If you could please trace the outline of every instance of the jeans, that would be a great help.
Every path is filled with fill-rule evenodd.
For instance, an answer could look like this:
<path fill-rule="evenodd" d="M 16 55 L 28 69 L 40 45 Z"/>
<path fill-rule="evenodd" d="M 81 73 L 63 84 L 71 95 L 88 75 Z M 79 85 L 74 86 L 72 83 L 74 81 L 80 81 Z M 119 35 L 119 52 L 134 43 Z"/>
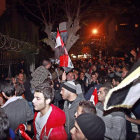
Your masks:
<path fill-rule="evenodd" d="M 66 32 L 61 32 L 60 34 L 62 39 L 64 43 L 67 41 L 68 33 Z"/>

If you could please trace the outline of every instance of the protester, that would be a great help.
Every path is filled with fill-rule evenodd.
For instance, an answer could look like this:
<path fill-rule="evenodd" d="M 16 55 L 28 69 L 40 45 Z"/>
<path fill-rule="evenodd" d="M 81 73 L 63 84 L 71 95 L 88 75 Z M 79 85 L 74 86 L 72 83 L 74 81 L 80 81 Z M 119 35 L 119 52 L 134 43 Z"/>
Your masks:
<path fill-rule="evenodd" d="M 30 80 L 31 82 L 31 77 L 29 76 L 27 80 L 25 81 L 27 82 L 24 82 L 25 93 L 24 91 L 25 98 L 28 102 L 29 105 L 33 112 L 34 114 L 34 110 L 33 106 L 32 101 L 34 97 L 34 96 L 31 92 L 31 85 Z"/>
<path fill-rule="evenodd" d="M 86 113 L 84 113 L 80 115 L 76 118 L 75 124 L 73 129 L 71 129 L 71 135 L 73 140 L 103 140 L 103 139 L 105 132 L 105 125 L 102 119 L 96 115 L 94 114 Z"/>
<path fill-rule="evenodd" d="M 65 129 L 67 133 L 68 137 L 69 140 L 70 138 L 70 131 L 74 126 L 75 119 L 74 115 L 78 107 L 80 101 L 82 101 L 85 99 L 81 96 L 78 96 L 76 93 L 76 87 L 75 83 L 71 81 L 67 81 L 67 82 L 62 83 L 62 88 L 60 94 L 61 94 L 63 99 L 65 100 L 64 107 L 64 111 L 66 115 L 66 125 Z"/>
<path fill-rule="evenodd" d="M 93 72 L 91 75 L 91 79 L 88 85 L 88 89 L 90 89 L 90 88 L 95 86 L 97 83 L 97 78 L 95 73 Z"/>
<path fill-rule="evenodd" d="M 97 103 L 96 107 L 97 115 L 102 118 L 105 123 L 106 130 L 105 134 L 105 138 L 106 137 L 110 139 L 117 140 L 125 140 L 126 138 L 126 125 L 125 114 L 122 112 L 113 112 L 106 114 L 104 114 L 103 109 L 104 104 L 105 100 L 105 98 L 107 94 L 112 87 L 111 88 L 111 83 L 107 83 L 103 84 L 99 89 L 98 94 L 98 100 L 101 101 Z"/>
<path fill-rule="evenodd" d="M 92 102 L 88 101 L 81 101 L 79 104 L 78 108 L 75 114 L 76 119 L 80 114 L 85 113 L 91 113 L 96 114 L 96 109 Z"/>
<path fill-rule="evenodd" d="M 10 128 L 9 120 L 6 113 L 5 113 L 3 109 L 0 108 L 0 140 L 12 140 L 10 139 L 14 140 L 15 138 L 15 134 L 13 130 L 11 129 Z"/>
<path fill-rule="evenodd" d="M 33 119 L 33 114 L 26 100 L 24 99 L 19 98 L 21 97 L 16 96 L 16 90 L 14 84 L 10 81 L 6 81 L 2 84 L 1 88 L 3 96 L 7 99 L 6 103 L 2 106 L 1 107 L 6 113 L 9 119 L 10 124 L 10 128 L 15 131 L 15 130 L 18 126 L 18 125 L 22 123 L 27 124 L 25 123 Z"/>
<path fill-rule="evenodd" d="M 49 139 L 66 140 L 67 138 L 67 136 L 64 127 L 64 125 L 66 121 L 65 113 L 61 110 L 52 104 L 51 103 L 53 100 L 54 96 L 54 92 L 52 87 L 51 86 L 51 81 L 50 79 L 46 79 L 45 81 L 38 86 L 36 87 L 34 95 L 33 103 L 35 112 L 33 125 L 27 125 L 27 130 L 30 131 L 34 132 L 34 139 L 35 140 Z M 24 127 L 20 127 L 20 126 L 24 126 L 22 124 L 18 127 L 21 129 L 24 129 L 25 131 Z M 34 131 L 33 130 L 34 127 Z"/>
<path fill-rule="evenodd" d="M 122 76 L 121 74 L 122 79 L 124 79 L 129 71 L 130 69 L 128 65 L 125 65 L 122 70 Z"/>
<path fill-rule="evenodd" d="M 115 76 L 112 80 L 113 87 L 118 86 L 120 84 L 121 80 L 121 78 L 116 76 L 116 78 Z"/>
<path fill-rule="evenodd" d="M 85 97 L 84 95 L 85 100 L 90 100 L 91 97 L 95 88 L 97 88 L 98 91 L 100 87 L 100 86 L 105 83 L 105 78 L 102 76 L 101 76 L 97 78 L 97 84 L 93 87 L 91 87 L 85 95 Z"/>
<path fill-rule="evenodd" d="M 127 138 L 126 136 L 127 140 L 130 140 L 135 139 L 137 134 L 140 133 L 140 99 L 139 99 L 132 108 L 133 109 L 129 110 L 131 109 L 127 110 L 126 114 L 128 115 L 125 115 L 126 119 L 126 124 L 127 128 L 126 126 L 127 132 Z"/>
<path fill-rule="evenodd" d="M 39 84 L 43 83 L 44 80 L 47 79 L 50 74 L 49 70 L 48 70 L 51 66 L 51 60 L 50 59 L 46 59 L 42 61 L 42 66 L 38 67 L 31 75 L 32 76 L 32 80 L 30 81 L 31 83 L 31 88 L 34 89 L 35 89 L 35 86 L 36 88 Z M 32 92 L 34 92 L 33 90 Z"/>

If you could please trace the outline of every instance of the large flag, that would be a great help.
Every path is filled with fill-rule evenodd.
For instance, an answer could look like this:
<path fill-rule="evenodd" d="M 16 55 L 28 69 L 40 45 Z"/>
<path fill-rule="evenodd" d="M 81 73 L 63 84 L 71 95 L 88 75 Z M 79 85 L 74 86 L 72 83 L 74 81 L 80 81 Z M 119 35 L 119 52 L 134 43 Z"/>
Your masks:
<path fill-rule="evenodd" d="M 90 99 L 91 103 L 92 101 L 95 106 L 98 102 L 98 98 L 96 86 L 95 88 L 92 95 Z"/>
<path fill-rule="evenodd" d="M 55 49 L 56 48 L 60 46 L 64 47 L 64 45 L 63 40 L 62 40 L 60 35 L 59 30 L 57 30 L 56 43 Z"/>
<path fill-rule="evenodd" d="M 60 62 L 60 67 L 64 67 L 62 68 L 67 72 L 69 72 L 73 67 L 74 69 L 74 67 L 71 60 L 65 47 L 60 35 L 59 30 L 57 32 L 56 42 L 55 51 L 55 59 L 59 60 L 60 61 L 59 64 Z"/>
<path fill-rule="evenodd" d="M 138 59 L 138 60 L 131 69 L 126 77 L 118 86 L 113 88 L 113 89 L 110 90 L 105 99 L 104 108 L 104 110 L 109 110 L 113 108 L 132 108 L 133 106 L 137 101 L 140 97 L 140 76 L 139 78 L 140 74 L 140 59 Z"/>
<path fill-rule="evenodd" d="M 62 40 L 58 29 L 57 31 L 56 41 L 55 52 L 55 60 L 59 62 L 60 60 L 59 61 L 60 57 L 61 56 L 65 53 L 64 47 L 64 44 Z"/>

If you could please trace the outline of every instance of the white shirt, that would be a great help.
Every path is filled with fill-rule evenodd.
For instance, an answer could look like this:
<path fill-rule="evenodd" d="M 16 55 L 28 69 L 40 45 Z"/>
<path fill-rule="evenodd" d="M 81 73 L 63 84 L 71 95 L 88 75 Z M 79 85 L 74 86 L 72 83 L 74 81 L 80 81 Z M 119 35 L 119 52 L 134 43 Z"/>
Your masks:
<path fill-rule="evenodd" d="M 40 135 L 43 128 L 45 124 L 46 124 L 49 117 L 52 111 L 52 108 L 51 105 L 48 111 L 44 116 L 40 116 L 40 112 L 38 113 L 35 121 L 35 125 L 37 133 L 36 135 L 36 139 L 39 140 L 40 140 Z"/>

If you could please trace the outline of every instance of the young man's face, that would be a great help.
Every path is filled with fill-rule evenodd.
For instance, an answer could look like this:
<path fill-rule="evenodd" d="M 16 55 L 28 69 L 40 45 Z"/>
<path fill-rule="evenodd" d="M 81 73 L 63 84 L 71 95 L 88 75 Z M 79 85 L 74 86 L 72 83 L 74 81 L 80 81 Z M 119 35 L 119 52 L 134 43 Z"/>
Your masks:
<path fill-rule="evenodd" d="M 49 68 L 53 65 L 50 63 L 46 66 L 47 69 L 51 69 Z"/>
<path fill-rule="evenodd" d="M 123 71 L 121 77 L 123 78 L 127 75 L 128 71 L 124 70 Z"/>
<path fill-rule="evenodd" d="M 81 72 L 80 74 L 80 78 L 83 79 L 85 75 L 83 75 L 85 74 Z"/>
<path fill-rule="evenodd" d="M 61 94 L 63 99 L 66 100 L 70 97 L 70 95 L 69 91 L 62 87 L 61 90 L 60 94 Z"/>
<path fill-rule="evenodd" d="M 106 95 L 104 91 L 104 87 L 103 87 L 99 89 L 98 94 L 98 100 L 102 102 L 102 104 L 105 100 L 105 97 Z"/>
<path fill-rule="evenodd" d="M 24 77 L 23 74 L 20 73 L 18 76 L 18 80 L 21 81 L 23 81 Z"/>
<path fill-rule="evenodd" d="M 96 75 L 92 75 L 91 77 L 92 81 L 96 81 L 97 79 Z"/>
<path fill-rule="evenodd" d="M 113 78 L 112 83 L 114 87 L 117 86 L 117 83 Z"/>
<path fill-rule="evenodd" d="M 43 93 L 37 92 L 34 93 L 34 98 L 32 102 L 33 102 L 34 108 L 36 111 L 41 111 L 46 108 L 46 101 L 44 97 Z"/>
<path fill-rule="evenodd" d="M 74 78 L 74 74 L 71 72 L 70 71 L 67 75 L 67 81 L 72 81 Z"/>
<path fill-rule="evenodd" d="M 78 106 L 77 112 L 75 114 L 76 119 L 79 115 L 83 113 L 82 110 L 82 106 Z"/>
<path fill-rule="evenodd" d="M 75 120 L 75 125 L 70 131 L 72 139 L 73 140 L 86 140 L 85 136 L 84 135 L 81 130 L 76 121 Z"/>

